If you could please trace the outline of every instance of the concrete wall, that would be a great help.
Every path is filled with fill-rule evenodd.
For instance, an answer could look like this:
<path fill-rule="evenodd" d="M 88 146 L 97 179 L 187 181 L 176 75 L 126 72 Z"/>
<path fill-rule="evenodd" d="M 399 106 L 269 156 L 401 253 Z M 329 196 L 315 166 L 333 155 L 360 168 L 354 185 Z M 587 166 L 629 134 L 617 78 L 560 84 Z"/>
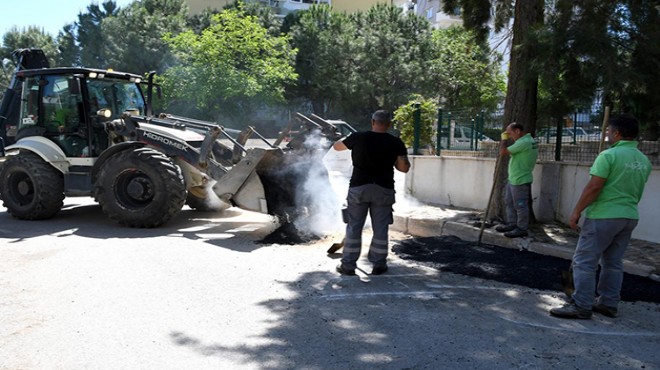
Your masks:
<path fill-rule="evenodd" d="M 444 157 L 429 156 L 411 156 L 412 167 L 405 180 L 405 191 L 421 201 L 433 204 L 482 210 L 486 208 L 492 187 L 495 162 L 494 158 Z M 589 178 L 588 172 L 591 165 L 568 162 L 541 162 L 535 167 L 532 191 L 535 213 L 540 220 L 554 220 L 567 223 L 573 208 Z M 660 243 L 660 181 L 660 168 L 654 167 L 639 207 L 640 221 L 633 235 L 634 238 Z"/>

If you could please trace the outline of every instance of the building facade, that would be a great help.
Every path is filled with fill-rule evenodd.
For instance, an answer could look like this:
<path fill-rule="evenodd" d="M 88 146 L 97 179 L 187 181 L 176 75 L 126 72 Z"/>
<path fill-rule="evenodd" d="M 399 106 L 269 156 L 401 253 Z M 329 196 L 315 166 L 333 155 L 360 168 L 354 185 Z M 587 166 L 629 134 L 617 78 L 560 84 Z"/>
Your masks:
<path fill-rule="evenodd" d="M 285 15 L 291 12 L 308 9 L 314 4 L 328 4 L 332 6 L 334 10 L 341 12 L 345 12 L 349 13 L 367 10 L 373 6 L 380 3 L 385 4 L 392 4 L 396 1 L 390 0 L 297 0 L 244 0 L 247 1 L 254 1 L 263 3 L 274 8 L 278 14 Z M 226 5 L 234 0 L 186 0 L 190 10 L 190 14 L 197 14 L 208 8 L 215 9 L 221 9 Z"/>
<path fill-rule="evenodd" d="M 359 11 L 365 11 L 377 4 L 387 4 L 403 8 L 407 12 L 413 12 L 418 15 L 427 19 L 434 28 L 446 28 L 453 25 L 461 25 L 462 23 L 460 16 L 451 16 L 444 13 L 441 8 L 441 0 L 333 0 L 244 0 L 258 2 L 273 8 L 277 14 L 283 15 L 300 10 L 305 10 L 315 4 L 328 4 L 332 6 L 335 11 L 351 13 Z M 226 5 L 234 1 L 232 0 L 186 0 L 190 10 L 190 14 L 198 14 L 208 8 L 218 10 L 222 9 Z"/>
<path fill-rule="evenodd" d="M 407 11 L 412 11 L 417 15 L 426 19 L 429 21 L 433 28 L 447 28 L 454 25 L 458 26 L 462 25 L 462 21 L 460 15 L 448 15 L 442 11 L 442 0 L 400 0 L 396 1 L 395 0 L 393 5 L 402 7 Z"/>

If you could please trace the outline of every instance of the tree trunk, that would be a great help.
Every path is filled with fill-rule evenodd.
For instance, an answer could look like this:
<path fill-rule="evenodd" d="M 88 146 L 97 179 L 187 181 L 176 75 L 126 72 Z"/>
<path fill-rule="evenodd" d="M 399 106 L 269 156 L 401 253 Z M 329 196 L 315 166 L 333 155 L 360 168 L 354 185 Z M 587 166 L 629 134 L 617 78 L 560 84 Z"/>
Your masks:
<path fill-rule="evenodd" d="M 515 3 L 513 30 L 513 37 L 510 58 L 506 100 L 504 110 L 503 129 L 513 121 L 524 125 L 526 131 L 534 132 L 536 125 L 538 76 L 530 67 L 535 52 L 534 48 L 526 43 L 528 33 L 543 23 L 544 0 L 520 0 Z M 499 216 L 504 218 L 504 187 L 506 183 L 509 157 L 501 157 L 497 160 L 503 162 L 495 168 L 499 170 L 494 175 L 495 186 L 493 196 L 493 206 L 489 214 L 493 216 Z"/>

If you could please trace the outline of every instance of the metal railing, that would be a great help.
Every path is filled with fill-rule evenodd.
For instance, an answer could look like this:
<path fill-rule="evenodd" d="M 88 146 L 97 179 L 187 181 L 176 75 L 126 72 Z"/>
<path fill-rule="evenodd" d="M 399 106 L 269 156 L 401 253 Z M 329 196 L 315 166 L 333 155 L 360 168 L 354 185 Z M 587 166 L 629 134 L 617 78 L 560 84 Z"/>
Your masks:
<path fill-rule="evenodd" d="M 498 156 L 499 135 L 503 126 L 503 111 L 488 112 L 482 111 L 477 113 L 473 110 L 448 110 L 438 109 L 437 120 L 433 125 L 434 132 L 432 149 L 429 154 L 481 157 L 494 157 Z M 538 121 L 535 137 L 539 145 L 539 161 L 567 161 L 585 163 L 592 163 L 598 154 L 600 149 L 608 147 L 607 141 L 601 145 L 604 111 L 599 107 L 590 107 L 577 110 L 564 117 L 559 135 L 557 131 L 557 124 L 543 118 Z M 639 141 L 638 148 L 649 157 L 653 165 L 660 165 L 660 141 Z M 413 153 L 420 153 L 418 140 L 413 141 Z"/>

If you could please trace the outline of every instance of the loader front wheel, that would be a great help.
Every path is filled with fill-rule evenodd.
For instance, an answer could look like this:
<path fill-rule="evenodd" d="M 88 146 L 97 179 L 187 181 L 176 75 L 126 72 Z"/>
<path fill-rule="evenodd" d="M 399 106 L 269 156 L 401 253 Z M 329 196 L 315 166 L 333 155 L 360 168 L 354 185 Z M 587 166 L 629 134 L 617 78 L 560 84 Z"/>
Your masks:
<path fill-rule="evenodd" d="M 64 193 L 64 184 L 62 174 L 39 156 L 30 152 L 23 151 L 16 155 L 8 156 L 3 166 L 0 175 L 0 195 L 7 210 L 11 215 L 19 219 L 30 220 L 38 220 L 51 218 L 60 211 L 63 205 Z"/>
<path fill-rule="evenodd" d="M 94 197 L 102 207 L 103 211 L 108 217 L 124 226 L 146 228 L 158 227 L 168 221 L 181 210 L 186 198 L 185 184 L 180 168 L 174 164 L 170 158 L 155 150 L 148 148 L 140 148 L 121 152 L 108 159 L 102 168 L 94 187 Z"/>

